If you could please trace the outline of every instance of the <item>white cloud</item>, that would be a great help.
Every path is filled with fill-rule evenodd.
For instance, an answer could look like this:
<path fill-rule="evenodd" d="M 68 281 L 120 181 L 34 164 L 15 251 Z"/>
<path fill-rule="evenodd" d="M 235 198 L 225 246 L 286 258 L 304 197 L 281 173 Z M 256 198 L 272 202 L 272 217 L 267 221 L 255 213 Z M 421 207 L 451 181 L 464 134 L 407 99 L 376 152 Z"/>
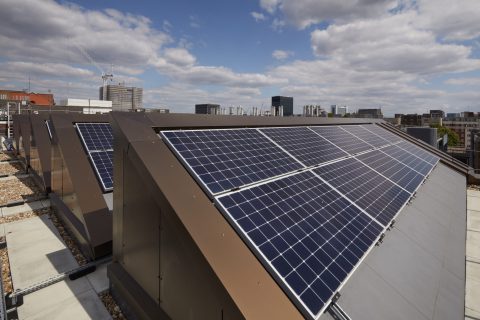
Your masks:
<path fill-rule="evenodd" d="M 480 11 L 480 4 L 478 0 L 457 0 L 453 1 L 447 0 L 417 0 L 417 4 L 419 14 L 418 19 L 415 23 L 420 27 L 432 30 L 441 37 L 447 40 L 466 40 L 478 38 L 480 35 L 480 27 L 479 23 Z"/>
<path fill-rule="evenodd" d="M 253 18 L 254 18 L 256 22 L 263 21 L 267 19 L 265 15 L 262 13 L 254 12 L 252 12 L 250 13 Z"/>
<path fill-rule="evenodd" d="M 175 112 L 185 112 L 190 113 L 194 112 L 194 105 L 200 103 L 216 103 L 227 109 L 231 106 L 243 106 L 245 111 L 249 111 L 252 106 L 269 105 L 269 101 L 270 97 L 267 98 L 260 95 L 260 90 L 253 88 L 240 88 L 234 87 L 223 90 L 213 91 L 208 91 L 189 84 L 175 82 L 164 86 L 152 89 L 148 89 L 144 91 L 144 103 L 149 106 L 154 107 L 171 107 L 176 106 Z"/>
<path fill-rule="evenodd" d="M 44 61 L 53 61 L 64 63 L 90 63 L 76 46 L 80 44 L 100 65 L 107 66 L 112 63 L 118 66 L 144 66 L 153 58 L 157 56 L 160 49 L 165 45 L 171 42 L 171 37 L 166 33 L 152 28 L 150 20 L 146 17 L 122 13 L 116 10 L 94 11 L 85 10 L 77 6 L 67 4 L 61 5 L 54 1 L 5 0 L 0 2 L 0 52 L 4 58 L 13 58 L 17 60 Z M 39 15 L 44 18 L 38 20 Z"/>
<path fill-rule="evenodd" d="M 200 21 L 198 17 L 199 16 L 194 15 L 190 15 L 189 18 L 190 22 L 190 26 L 193 28 L 200 28 L 201 26 Z"/>
<path fill-rule="evenodd" d="M 167 61 L 174 64 L 178 66 L 189 66 L 193 65 L 196 61 L 196 59 L 189 51 L 184 48 L 168 48 L 164 50 L 164 56 Z"/>
<path fill-rule="evenodd" d="M 453 78 L 445 81 L 446 84 L 458 86 L 480 86 L 480 78 Z"/>
<path fill-rule="evenodd" d="M 434 32 L 416 29 L 413 25 L 417 15 L 414 11 L 390 16 L 378 19 L 364 20 L 357 21 L 342 25 L 332 25 L 324 30 L 315 30 L 311 35 L 312 46 L 315 54 L 322 57 L 333 57 L 344 60 L 352 67 L 364 70 L 398 71 L 420 75 L 436 74 L 447 72 L 460 72 L 480 69 L 480 60 L 469 58 L 472 49 L 464 45 L 446 44 L 437 43 Z"/>
<path fill-rule="evenodd" d="M 283 0 L 260 0 L 260 5 L 263 9 L 272 14 L 273 13 L 277 10 L 277 8 L 281 2 Z"/>
<path fill-rule="evenodd" d="M 65 64 L 51 63 L 37 63 L 18 61 L 9 61 L 4 63 L 0 63 L 0 68 L 3 73 L 18 74 L 28 74 L 35 77 L 39 76 L 44 77 L 52 76 L 60 78 L 93 78 L 95 74 L 93 71 L 86 69 L 74 67 Z"/>
<path fill-rule="evenodd" d="M 271 25 L 272 29 L 273 29 L 280 32 L 286 26 L 286 22 L 283 20 L 276 18 L 275 17 Z"/>
<path fill-rule="evenodd" d="M 292 56 L 293 56 L 294 53 L 292 51 L 278 50 L 274 50 L 272 54 L 272 57 L 278 60 L 284 60 Z"/>
<path fill-rule="evenodd" d="M 331 21 L 338 20 L 349 21 L 357 19 L 376 17 L 387 14 L 389 10 L 396 8 L 399 3 L 395 0 L 324 0 L 320 1 L 316 0 L 260 0 L 260 6 L 271 14 L 275 13 L 278 8 L 283 14 L 286 20 L 298 28 L 303 29 L 311 25 L 319 23 L 323 21 Z"/>

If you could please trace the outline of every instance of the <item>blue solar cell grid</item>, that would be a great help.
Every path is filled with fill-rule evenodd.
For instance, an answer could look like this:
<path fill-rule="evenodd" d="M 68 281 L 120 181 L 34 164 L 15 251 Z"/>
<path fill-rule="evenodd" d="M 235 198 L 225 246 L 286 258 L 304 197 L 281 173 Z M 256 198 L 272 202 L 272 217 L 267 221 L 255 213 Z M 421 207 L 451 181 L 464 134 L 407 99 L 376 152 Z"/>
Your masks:
<path fill-rule="evenodd" d="M 271 128 L 259 129 L 266 135 L 300 161 L 307 166 L 311 166 L 316 165 L 343 157 L 348 156 L 348 154 L 337 147 L 336 146 L 306 127 L 292 127 L 288 128 Z"/>
<path fill-rule="evenodd" d="M 403 140 L 402 139 L 402 138 L 397 135 L 392 133 L 388 130 L 384 129 L 377 125 L 363 125 L 364 128 L 373 133 L 377 135 L 382 137 L 385 140 L 389 141 L 389 143 L 397 143 Z"/>
<path fill-rule="evenodd" d="M 88 151 L 113 150 L 113 135 L 111 127 L 109 123 L 77 123 L 76 125 L 79 132 L 81 136 Z"/>
<path fill-rule="evenodd" d="M 113 190 L 113 151 L 100 151 L 98 152 L 93 152 L 90 154 L 93 164 L 105 191 Z"/>
<path fill-rule="evenodd" d="M 217 198 L 223 213 L 280 284 L 289 288 L 287 292 L 302 310 L 306 310 L 310 318 L 317 319 L 334 294 L 366 253 L 376 242 L 383 228 L 354 206 L 338 193 L 329 187 L 310 171 L 306 171 Z"/>
<path fill-rule="evenodd" d="M 372 149 L 372 146 L 363 141 L 339 127 L 335 126 L 313 126 L 309 127 L 318 134 L 332 143 L 338 147 L 342 150 L 350 154 L 350 155 L 365 151 Z"/>
<path fill-rule="evenodd" d="M 346 125 L 341 127 L 341 128 L 358 138 L 372 146 L 377 148 L 380 147 L 390 144 L 389 140 L 384 139 L 380 136 L 379 136 L 374 133 L 373 133 L 362 126 L 358 125 Z"/>
<path fill-rule="evenodd" d="M 162 131 L 162 135 L 181 157 L 196 177 L 208 191 L 212 195 L 257 182 L 303 168 L 303 166 L 255 129 L 229 129 L 225 130 Z"/>
<path fill-rule="evenodd" d="M 411 194 L 401 188 L 400 187 L 369 168 L 354 158 L 345 159 L 313 170 L 329 183 L 379 222 L 386 227 L 406 203 L 409 199 Z"/>
<path fill-rule="evenodd" d="M 431 171 L 433 165 L 425 161 L 405 150 L 396 145 L 392 145 L 381 149 L 382 152 L 386 154 L 400 162 L 415 171 L 425 176 Z"/>
<path fill-rule="evenodd" d="M 411 143 L 406 141 L 403 141 L 399 143 L 398 142 L 397 146 L 409 152 L 415 156 L 432 165 L 433 167 L 439 160 L 439 158 L 431 153 Z"/>
<path fill-rule="evenodd" d="M 77 123 L 76 126 L 82 141 L 87 151 L 92 162 L 93 167 L 98 178 L 105 192 L 113 190 L 113 135 L 111 127 L 109 123 Z"/>
<path fill-rule="evenodd" d="M 384 153 L 380 151 L 374 151 L 354 157 L 388 178 L 411 193 L 413 193 L 422 182 L 424 178 L 424 176 Z"/>

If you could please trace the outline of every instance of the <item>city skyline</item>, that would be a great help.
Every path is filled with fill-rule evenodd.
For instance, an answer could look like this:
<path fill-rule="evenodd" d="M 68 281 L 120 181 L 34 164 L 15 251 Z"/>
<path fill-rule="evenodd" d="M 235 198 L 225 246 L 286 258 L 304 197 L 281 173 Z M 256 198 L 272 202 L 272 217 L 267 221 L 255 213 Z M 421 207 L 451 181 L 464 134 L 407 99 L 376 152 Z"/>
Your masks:
<path fill-rule="evenodd" d="M 51 90 L 57 100 L 64 98 L 95 98 L 101 83 L 101 74 L 95 64 L 108 73 L 113 63 L 114 82 L 143 87 L 145 106 L 168 107 L 174 112 L 192 112 L 195 104 L 212 102 L 224 105 L 269 106 L 272 95 L 294 96 L 295 113 L 300 113 L 303 104 L 319 104 L 328 109 L 331 104 L 346 105 L 351 109 L 381 107 L 386 117 L 398 113 L 421 113 L 433 109 L 442 109 L 446 112 L 480 111 L 480 28 L 477 21 L 480 14 L 480 2 L 473 0 L 449 2 L 444 0 L 398 1 L 312 1 L 274 0 L 214 2 L 173 1 L 169 2 L 138 1 L 134 2 L 94 1 L 57 2 L 53 1 L 3 0 L 0 4 L 0 89 L 27 89 L 29 77 L 32 91 L 43 92 Z"/>

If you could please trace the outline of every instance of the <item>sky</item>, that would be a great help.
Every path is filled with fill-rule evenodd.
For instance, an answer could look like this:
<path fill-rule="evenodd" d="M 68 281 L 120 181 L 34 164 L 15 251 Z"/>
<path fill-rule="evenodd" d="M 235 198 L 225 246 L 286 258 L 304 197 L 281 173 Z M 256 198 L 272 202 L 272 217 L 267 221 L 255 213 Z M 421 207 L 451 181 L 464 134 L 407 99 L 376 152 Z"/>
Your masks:
<path fill-rule="evenodd" d="M 171 112 L 193 112 L 195 103 L 217 103 L 225 107 L 242 105 L 246 110 L 254 106 L 269 110 L 272 95 L 294 96 L 295 113 L 300 113 L 304 104 L 319 104 L 328 110 L 332 104 L 348 106 L 351 112 L 359 108 L 381 108 L 386 116 L 396 113 L 422 113 L 432 109 L 442 109 L 446 112 L 480 111 L 480 0 L 203 0 L 121 1 L 104 0 L 64 1 L 42 0 L 0 0 L 0 89 L 30 89 L 34 92 L 53 92 L 56 101 L 66 98 L 98 98 L 98 88 L 102 84 L 101 73 L 113 71 L 113 83 L 144 87 L 144 107 L 170 108 Z"/>

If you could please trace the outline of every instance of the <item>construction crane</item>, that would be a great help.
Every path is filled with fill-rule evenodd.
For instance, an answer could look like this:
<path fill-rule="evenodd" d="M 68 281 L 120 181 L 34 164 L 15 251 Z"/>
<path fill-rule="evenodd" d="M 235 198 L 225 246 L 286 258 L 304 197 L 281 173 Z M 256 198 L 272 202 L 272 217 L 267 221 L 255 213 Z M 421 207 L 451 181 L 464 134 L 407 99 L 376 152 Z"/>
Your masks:
<path fill-rule="evenodd" d="M 94 66 L 101 72 L 101 76 L 103 85 L 102 96 L 102 100 L 107 100 L 107 92 L 106 88 L 109 78 L 111 82 L 113 79 L 113 63 L 111 66 L 111 71 L 110 73 L 106 73 L 96 62 L 88 53 L 84 48 L 77 43 L 76 43 L 72 41 L 72 42 L 79 51 L 83 54 L 85 58 L 87 58 L 90 63 Z"/>

